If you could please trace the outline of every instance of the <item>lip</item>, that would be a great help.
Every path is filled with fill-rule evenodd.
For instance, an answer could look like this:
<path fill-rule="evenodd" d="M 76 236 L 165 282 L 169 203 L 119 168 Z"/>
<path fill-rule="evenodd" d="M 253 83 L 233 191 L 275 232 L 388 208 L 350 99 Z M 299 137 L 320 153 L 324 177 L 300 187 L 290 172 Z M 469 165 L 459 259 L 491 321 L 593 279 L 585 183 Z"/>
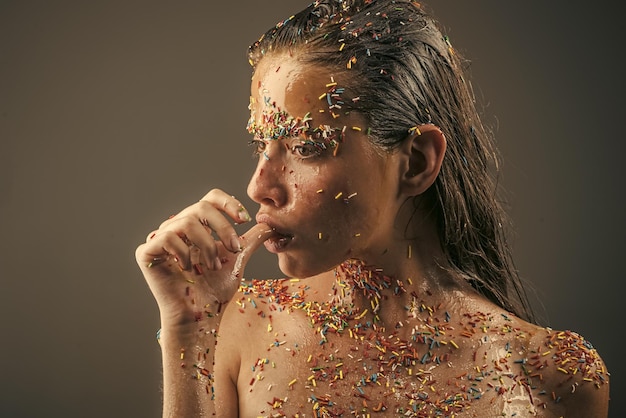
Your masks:
<path fill-rule="evenodd" d="M 274 253 L 278 253 L 284 251 L 294 240 L 294 235 L 286 230 L 286 229 L 274 221 L 270 215 L 260 213 L 256 215 L 256 222 L 268 225 L 274 232 L 264 243 L 264 245 L 269 252 Z"/>

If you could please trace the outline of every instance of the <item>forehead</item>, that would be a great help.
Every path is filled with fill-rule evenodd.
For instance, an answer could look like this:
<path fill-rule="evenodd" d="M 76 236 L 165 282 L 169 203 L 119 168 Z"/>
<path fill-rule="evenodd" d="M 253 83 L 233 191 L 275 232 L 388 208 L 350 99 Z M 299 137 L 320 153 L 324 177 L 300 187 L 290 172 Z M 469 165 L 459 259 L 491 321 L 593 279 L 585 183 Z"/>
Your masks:
<path fill-rule="evenodd" d="M 294 136 L 313 131 L 325 137 L 340 132 L 338 138 L 341 142 L 348 132 L 359 132 L 370 134 L 364 119 L 358 112 L 352 112 L 354 103 L 359 101 L 358 97 L 349 98 L 341 80 L 347 75 L 333 73 L 329 68 L 301 62 L 296 55 L 272 53 L 261 60 L 257 66 L 251 82 L 250 115 L 247 128 L 249 132 L 260 137 L 271 139 Z"/>
<path fill-rule="evenodd" d="M 263 58 L 259 63 L 253 76 L 251 86 L 251 116 L 258 120 L 262 113 L 273 112 L 280 112 L 285 113 L 292 117 L 303 118 L 308 114 L 319 122 L 328 123 L 334 118 L 327 99 L 327 95 L 331 89 L 337 90 L 337 83 L 332 73 L 327 69 L 300 62 L 297 57 L 286 54 L 272 54 Z"/>

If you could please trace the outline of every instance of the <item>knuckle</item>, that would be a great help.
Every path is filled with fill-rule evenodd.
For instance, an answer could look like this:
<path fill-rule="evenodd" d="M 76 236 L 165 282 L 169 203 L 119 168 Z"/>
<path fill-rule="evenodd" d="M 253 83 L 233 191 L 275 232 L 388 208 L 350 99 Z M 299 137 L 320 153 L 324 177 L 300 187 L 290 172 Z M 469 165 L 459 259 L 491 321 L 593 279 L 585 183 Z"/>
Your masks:
<path fill-rule="evenodd" d="M 211 210 L 214 209 L 213 204 L 209 201 L 205 200 L 201 200 L 196 204 L 200 212 L 206 212 Z"/>
<path fill-rule="evenodd" d="M 209 199 L 215 198 L 222 194 L 223 193 L 220 189 L 214 188 L 215 189 L 211 189 L 205 196 L 205 198 Z"/>
<path fill-rule="evenodd" d="M 187 216 L 185 217 L 180 219 L 179 229 L 188 230 L 194 227 L 197 222 L 196 218 L 191 216 Z"/>
<path fill-rule="evenodd" d="M 141 257 L 144 253 L 146 245 L 145 243 L 138 245 L 135 250 L 135 257 L 138 259 L 142 258 Z"/>
<path fill-rule="evenodd" d="M 163 231 L 159 234 L 162 238 L 163 241 L 168 242 L 172 242 L 177 239 L 179 239 L 179 238 L 178 234 L 171 230 L 167 230 Z"/>

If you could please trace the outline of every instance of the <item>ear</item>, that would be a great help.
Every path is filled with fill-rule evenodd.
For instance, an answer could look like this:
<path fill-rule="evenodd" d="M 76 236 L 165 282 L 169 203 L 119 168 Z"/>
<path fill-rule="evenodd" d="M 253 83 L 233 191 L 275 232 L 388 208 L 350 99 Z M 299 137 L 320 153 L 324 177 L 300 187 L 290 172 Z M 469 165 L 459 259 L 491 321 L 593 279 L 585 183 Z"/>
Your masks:
<path fill-rule="evenodd" d="M 404 157 L 401 165 L 400 182 L 400 193 L 405 196 L 416 196 L 425 192 L 435 181 L 440 171 L 446 148 L 446 141 L 445 137 L 441 131 L 436 125 L 430 124 L 423 124 L 412 129 L 410 134 L 403 142 L 401 146 L 401 151 Z"/>

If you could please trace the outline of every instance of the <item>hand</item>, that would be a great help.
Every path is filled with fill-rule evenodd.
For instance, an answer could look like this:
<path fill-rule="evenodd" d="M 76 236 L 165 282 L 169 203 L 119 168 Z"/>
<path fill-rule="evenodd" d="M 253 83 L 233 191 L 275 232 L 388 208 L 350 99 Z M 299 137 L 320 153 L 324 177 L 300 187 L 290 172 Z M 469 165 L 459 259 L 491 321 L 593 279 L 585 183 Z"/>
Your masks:
<path fill-rule="evenodd" d="M 149 234 L 147 240 L 136 249 L 136 259 L 161 311 L 162 325 L 183 326 L 219 314 L 236 292 L 243 276 L 244 269 L 251 255 L 274 232 L 265 224 L 256 224 L 240 237 L 225 215 L 237 223 L 250 222 L 250 217 L 239 201 L 219 189 L 213 189 L 198 202 L 186 208 L 160 225 L 158 229 Z"/>

